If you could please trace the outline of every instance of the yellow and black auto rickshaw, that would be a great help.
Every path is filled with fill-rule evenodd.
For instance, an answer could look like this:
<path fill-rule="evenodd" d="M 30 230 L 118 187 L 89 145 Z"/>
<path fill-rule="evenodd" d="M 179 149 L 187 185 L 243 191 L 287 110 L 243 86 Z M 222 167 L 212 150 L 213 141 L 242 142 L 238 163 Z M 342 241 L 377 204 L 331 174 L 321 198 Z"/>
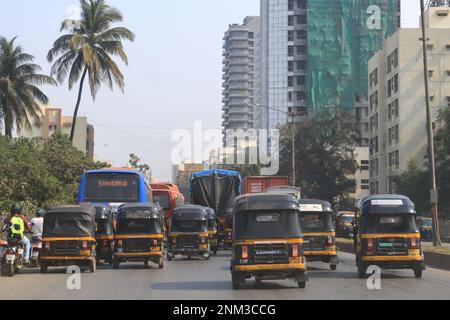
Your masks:
<path fill-rule="evenodd" d="M 420 233 L 416 223 L 416 213 L 415 206 L 411 200 L 405 196 L 395 195 L 378 195 L 366 197 L 357 202 L 355 216 L 355 244 L 356 258 L 359 278 L 365 278 L 369 266 L 376 266 L 386 269 L 413 269 L 416 278 L 421 278 L 423 272 L 426 268 L 421 244 Z"/>
<path fill-rule="evenodd" d="M 114 219 L 111 207 L 101 206 L 96 206 L 96 232 L 97 250 L 96 257 L 98 262 L 102 260 L 112 265 L 113 264 L 114 242 Z"/>
<path fill-rule="evenodd" d="M 155 263 L 162 270 L 164 266 L 163 254 L 164 244 L 164 220 L 160 207 L 153 204 L 125 204 L 120 207 L 116 215 L 116 222 L 114 260 L 113 265 L 114 269 L 118 269 L 120 264 L 124 262 L 143 262 L 146 267 L 151 262 Z"/>
<path fill-rule="evenodd" d="M 210 251 L 215 255 L 217 255 L 218 249 L 218 225 L 216 215 L 214 209 L 208 208 L 206 208 L 208 213 L 208 227 L 209 239 Z"/>
<path fill-rule="evenodd" d="M 313 261 L 318 261 L 330 264 L 331 270 L 337 270 L 338 258 L 336 244 L 336 237 L 332 206 L 329 202 L 320 200 L 309 200 L 303 199 L 299 201 L 299 205 L 301 213 L 301 224 L 304 237 L 304 254 L 308 262 Z"/>
<path fill-rule="evenodd" d="M 96 272 L 96 250 L 95 227 L 96 209 L 91 206 L 65 206 L 63 207 L 54 208 L 47 212 L 44 218 L 43 237 L 43 247 L 39 257 L 39 262 L 41 273 L 46 273 L 49 267 L 57 267 L 77 265 L 82 268 L 88 268 L 92 272 Z"/>
<path fill-rule="evenodd" d="M 353 224 L 352 224 L 354 217 L 354 212 L 346 211 L 342 211 L 337 214 L 336 219 L 336 236 L 341 238 L 352 239 L 353 239 Z"/>
<path fill-rule="evenodd" d="M 211 253 L 210 250 L 208 226 L 208 210 L 204 207 L 193 205 L 186 205 L 175 209 L 171 219 L 169 236 L 168 239 L 168 251 L 167 256 L 169 261 L 173 260 L 178 255 L 187 256 L 189 259 L 197 255 L 209 261 Z"/>
<path fill-rule="evenodd" d="M 306 260 L 303 254 L 303 237 L 300 224 L 300 214 L 298 201 L 294 196 L 278 194 L 255 194 L 242 196 L 236 199 L 234 211 L 233 234 L 233 251 L 231 265 L 232 281 L 233 289 L 238 289 L 245 284 L 246 279 L 254 277 L 258 283 L 264 280 L 295 279 L 300 288 L 305 288 L 308 278 L 306 268 Z"/>

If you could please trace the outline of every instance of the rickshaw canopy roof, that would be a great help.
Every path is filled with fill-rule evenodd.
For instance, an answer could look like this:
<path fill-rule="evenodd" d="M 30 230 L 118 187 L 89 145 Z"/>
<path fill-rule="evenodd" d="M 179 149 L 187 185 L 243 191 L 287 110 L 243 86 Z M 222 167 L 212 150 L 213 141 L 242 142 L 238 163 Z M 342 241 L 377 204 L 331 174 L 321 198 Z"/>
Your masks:
<path fill-rule="evenodd" d="M 95 237 L 96 208 L 92 206 L 64 206 L 62 207 L 56 207 L 49 210 L 44 218 L 44 224 L 43 237 L 75 237 L 90 236 Z"/>
<path fill-rule="evenodd" d="M 160 207 L 154 204 L 147 204 L 138 203 L 134 204 L 125 204 L 120 207 L 116 216 L 117 219 L 162 219 L 162 214 L 160 210 Z"/>
<path fill-rule="evenodd" d="M 46 216 L 49 215 L 65 214 L 70 213 L 73 217 L 75 221 L 79 215 L 80 217 L 81 215 L 91 217 L 95 223 L 96 211 L 95 207 L 88 205 L 83 205 L 81 206 L 64 206 L 51 208 L 46 214 Z"/>
<path fill-rule="evenodd" d="M 262 194 L 257 194 L 245 195 L 240 197 L 236 199 L 234 210 L 235 212 L 242 211 L 265 210 L 299 210 L 298 200 L 294 196 L 285 194 L 271 194 L 266 193 Z"/>
<path fill-rule="evenodd" d="M 205 207 L 194 205 L 187 205 L 176 208 L 174 211 L 172 219 L 175 220 L 187 220 L 206 221 L 208 218 L 209 211 Z"/>
<path fill-rule="evenodd" d="M 362 199 L 357 202 L 356 206 L 359 211 L 361 215 L 370 214 L 416 214 L 416 210 L 414 204 L 408 197 L 400 195 L 374 195 Z"/>

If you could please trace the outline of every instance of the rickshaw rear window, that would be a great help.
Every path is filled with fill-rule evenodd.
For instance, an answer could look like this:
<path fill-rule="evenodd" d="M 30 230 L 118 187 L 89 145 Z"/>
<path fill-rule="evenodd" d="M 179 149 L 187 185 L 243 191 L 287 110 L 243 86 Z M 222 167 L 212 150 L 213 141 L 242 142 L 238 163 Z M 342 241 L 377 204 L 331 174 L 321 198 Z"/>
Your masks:
<path fill-rule="evenodd" d="M 161 193 L 155 192 L 154 195 L 154 202 L 159 204 L 164 210 L 170 209 L 171 205 L 170 204 L 170 199 L 168 194 L 166 193 Z"/>
<path fill-rule="evenodd" d="M 172 221 L 171 231 L 176 232 L 208 232 L 208 225 L 207 221 L 191 221 L 176 220 Z"/>
<path fill-rule="evenodd" d="M 302 212 L 301 217 L 301 224 L 303 232 L 310 232 L 333 231 L 333 223 L 332 214 L 327 212 L 323 213 L 313 212 L 310 213 L 306 212 Z"/>
<path fill-rule="evenodd" d="M 301 229 L 299 223 L 299 213 L 295 211 L 286 211 L 284 212 L 275 213 L 253 212 L 239 212 L 235 214 L 235 230 L 234 235 L 236 239 L 264 239 L 287 238 L 301 237 Z"/>
<path fill-rule="evenodd" d="M 67 236 L 89 236 L 93 235 L 95 230 L 95 226 L 93 220 L 89 216 L 85 215 L 75 215 L 71 213 L 64 213 L 60 214 L 50 214 L 46 215 L 44 222 L 44 235 L 48 237 Z"/>
<path fill-rule="evenodd" d="M 110 221 L 106 220 L 99 220 L 101 221 L 97 221 L 96 226 L 97 226 L 96 231 L 97 234 L 109 235 L 113 233 L 112 225 Z"/>
<path fill-rule="evenodd" d="M 117 224 L 117 233 L 120 234 L 159 234 L 163 232 L 160 220 L 150 219 L 132 219 L 130 220 L 119 220 Z"/>
<path fill-rule="evenodd" d="M 418 230 L 414 216 L 412 214 L 396 215 L 388 215 L 372 214 L 368 214 L 363 216 L 361 220 L 361 232 L 366 233 L 381 234 L 410 233 L 414 233 L 418 232 Z"/>

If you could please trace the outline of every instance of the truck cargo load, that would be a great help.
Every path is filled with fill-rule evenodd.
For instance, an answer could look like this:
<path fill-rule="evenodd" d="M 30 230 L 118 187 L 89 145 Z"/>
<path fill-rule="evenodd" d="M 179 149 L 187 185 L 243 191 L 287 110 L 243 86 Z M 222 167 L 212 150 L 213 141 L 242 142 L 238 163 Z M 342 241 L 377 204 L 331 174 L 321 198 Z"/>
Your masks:
<path fill-rule="evenodd" d="M 275 187 L 284 186 L 288 186 L 289 182 L 288 177 L 272 176 L 256 176 L 252 177 L 248 177 L 243 180 L 242 185 L 242 194 L 249 194 L 264 193 L 267 189 Z"/>

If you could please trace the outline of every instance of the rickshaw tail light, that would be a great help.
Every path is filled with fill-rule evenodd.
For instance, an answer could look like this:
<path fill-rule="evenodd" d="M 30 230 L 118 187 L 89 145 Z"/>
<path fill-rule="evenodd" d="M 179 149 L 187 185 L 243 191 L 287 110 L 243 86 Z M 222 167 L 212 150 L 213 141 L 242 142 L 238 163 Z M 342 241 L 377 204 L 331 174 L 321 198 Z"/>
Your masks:
<path fill-rule="evenodd" d="M 247 246 L 243 246 L 242 249 L 242 258 L 243 260 L 247 260 L 249 256 L 248 255 L 248 248 Z"/>
<path fill-rule="evenodd" d="M 416 238 L 412 238 L 411 241 L 411 249 L 414 250 L 418 249 L 418 240 Z"/>
<path fill-rule="evenodd" d="M 327 238 L 327 246 L 329 247 L 333 246 L 333 237 L 329 236 Z"/>
<path fill-rule="evenodd" d="M 158 240 L 153 240 L 153 246 L 156 247 L 158 246 Z"/>
<path fill-rule="evenodd" d="M 83 241 L 82 244 L 83 249 L 88 249 L 88 242 L 87 241 Z"/>
<path fill-rule="evenodd" d="M 44 244 L 44 248 L 47 250 L 50 250 L 50 242 L 45 242 Z"/>
<path fill-rule="evenodd" d="M 292 257 L 296 258 L 299 257 L 299 246 L 298 244 L 294 244 L 292 247 Z"/>
<path fill-rule="evenodd" d="M 118 247 L 122 247 L 123 243 L 123 242 L 124 241 L 121 240 L 117 241 L 117 245 Z"/>
<path fill-rule="evenodd" d="M 368 254 L 372 254 L 373 252 L 374 247 L 373 246 L 373 239 L 368 239 L 367 244 L 367 252 Z"/>

